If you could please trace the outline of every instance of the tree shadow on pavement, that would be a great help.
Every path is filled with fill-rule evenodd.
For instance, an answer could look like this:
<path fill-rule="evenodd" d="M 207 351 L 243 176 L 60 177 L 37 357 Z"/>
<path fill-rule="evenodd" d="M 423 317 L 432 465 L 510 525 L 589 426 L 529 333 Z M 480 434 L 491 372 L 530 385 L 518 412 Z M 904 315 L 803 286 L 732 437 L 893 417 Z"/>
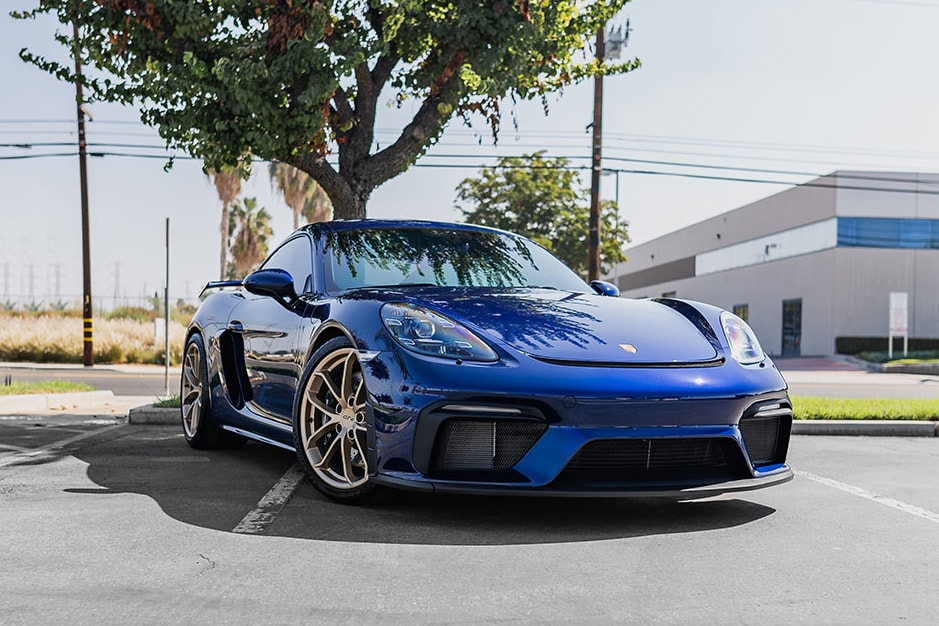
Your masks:
<path fill-rule="evenodd" d="M 775 509 L 745 500 L 728 498 L 686 502 L 658 499 L 512 497 L 435 495 L 383 489 L 367 505 L 353 506 L 334 503 L 322 496 L 305 480 L 272 522 L 265 526 L 262 535 L 331 541 L 429 545 L 489 545 L 534 544 L 592 541 L 731 528 L 754 522 L 773 514 Z M 227 451 L 200 451 L 190 449 L 176 429 L 128 427 L 123 434 L 73 452 L 76 457 L 88 463 L 88 477 L 104 489 L 73 489 L 69 492 L 96 495 L 118 493 L 142 494 L 155 500 L 166 514 L 183 523 L 230 532 L 296 461 L 293 453 L 251 442 L 242 449 Z"/>

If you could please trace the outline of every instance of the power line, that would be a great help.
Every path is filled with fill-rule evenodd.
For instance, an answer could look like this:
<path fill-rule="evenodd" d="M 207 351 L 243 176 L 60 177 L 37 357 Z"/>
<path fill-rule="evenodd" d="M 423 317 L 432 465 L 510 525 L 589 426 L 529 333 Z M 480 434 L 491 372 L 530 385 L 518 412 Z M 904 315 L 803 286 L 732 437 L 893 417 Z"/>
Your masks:
<path fill-rule="evenodd" d="M 939 152 L 875 149 L 852 146 L 841 146 L 810 144 L 796 144 L 773 142 L 761 142 L 666 135 L 649 135 L 604 132 L 604 143 L 614 142 L 690 145 L 699 147 L 732 148 L 743 150 L 838 153 L 861 154 L 868 156 L 882 156 L 938 159 Z M 586 146 L 586 134 L 580 131 L 552 130 L 533 130 L 514 132 L 515 139 L 528 139 L 543 138 L 553 140 L 552 143 L 540 142 L 537 147 L 562 147 L 565 139 Z M 446 137 L 481 137 L 483 133 L 461 128 L 453 128 L 446 131 Z M 150 128 L 139 122 L 119 120 L 96 120 L 93 125 L 123 125 Z M 44 123 L 72 123 L 67 120 L 23 120 L 3 119 L 0 123 L 13 124 Z M 96 132 L 96 135 L 141 136 L 153 137 L 156 130 L 151 133 Z M 56 134 L 56 131 L 11 131 L 0 129 L 0 134 Z M 379 127 L 375 131 L 376 135 L 400 135 L 400 129 Z M 442 141 L 440 145 L 479 145 L 475 144 L 448 144 Z M 74 130 L 66 133 L 73 136 Z"/>
<path fill-rule="evenodd" d="M 605 168 L 609 171 L 625 174 L 672 177 L 692 179 L 790 186 L 814 187 L 877 192 L 908 193 L 926 195 L 939 195 L 939 190 L 875 187 L 856 185 L 829 184 L 818 182 L 809 182 L 801 183 L 783 180 L 773 180 L 765 178 L 749 178 L 737 176 L 721 176 L 668 171 L 660 171 L 639 169 Z M 795 176 L 810 176 L 823 178 L 826 174 L 790 172 L 766 169 L 725 167 L 694 164 L 650 161 L 646 160 L 620 159 L 613 157 L 609 160 L 668 165 L 674 167 L 691 167 L 708 168 L 757 173 L 765 173 Z M 87 156 L 94 157 L 139 158 L 178 161 L 197 161 L 202 159 L 185 155 L 172 156 L 115 152 L 89 152 Z M 478 169 L 492 166 L 483 164 L 451 163 L 436 163 L 418 162 L 411 167 L 420 168 L 455 169 Z M 840 178 L 911 184 L 937 184 L 930 181 L 918 181 L 903 179 L 890 179 L 881 177 L 845 174 L 839 174 Z M 77 156 L 76 152 L 64 153 L 0 156 L 0 160 L 18 160 L 36 158 Z M 488 158 L 475 155 L 436 155 L 439 158 Z M 570 165 L 563 168 L 568 170 L 587 171 L 592 168 L 588 165 Z M 518 168 L 528 168 L 531 166 L 519 165 Z M 428 155 L 424 158 L 434 158 L 435 155 Z M 575 157 L 582 160 L 586 157 Z"/>

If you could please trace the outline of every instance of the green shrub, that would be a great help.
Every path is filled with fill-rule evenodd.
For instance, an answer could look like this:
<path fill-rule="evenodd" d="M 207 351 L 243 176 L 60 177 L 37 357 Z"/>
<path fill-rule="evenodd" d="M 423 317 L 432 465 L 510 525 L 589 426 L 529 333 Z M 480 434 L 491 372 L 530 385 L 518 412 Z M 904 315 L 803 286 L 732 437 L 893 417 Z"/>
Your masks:
<path fill-rule="evenodd" d="M 939 350 L 923 350 L 909 351 L 905 357 L 901 351 L 894 350 L 892 359 L 887 351 L 867 351 L 859 353 L 856 356 L 861 359 L 871 362 L 877 363 L 900 362 L 935 361 L 939 359 Z"/>

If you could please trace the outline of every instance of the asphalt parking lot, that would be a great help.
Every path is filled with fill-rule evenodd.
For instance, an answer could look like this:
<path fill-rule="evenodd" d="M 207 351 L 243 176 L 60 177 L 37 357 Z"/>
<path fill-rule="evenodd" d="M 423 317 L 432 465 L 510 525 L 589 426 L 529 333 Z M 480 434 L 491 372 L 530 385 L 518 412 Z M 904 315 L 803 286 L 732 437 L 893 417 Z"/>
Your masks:
<path fill-rule="evenodd" d="M 0 418 L 0 619 L 4 624 L 69 623 L 312 623 L 562 623 L 934 623 L 939 607 L 935 586 L 939 543 L 939 442 L 936 438 L 794 437 L 789 458 L 799 474 L 792 482 L 777 488 L 695 502 L 643 500 L 578 500 L 429 496 L 387 492 L 367 507 L 349 507 L 328 502 L 297 475 L 291 454 L 251 442 L 239 451 L 206 452 L 189 449 L 175 426 L 131 426 L 113 415 L 49 412 Z"/>

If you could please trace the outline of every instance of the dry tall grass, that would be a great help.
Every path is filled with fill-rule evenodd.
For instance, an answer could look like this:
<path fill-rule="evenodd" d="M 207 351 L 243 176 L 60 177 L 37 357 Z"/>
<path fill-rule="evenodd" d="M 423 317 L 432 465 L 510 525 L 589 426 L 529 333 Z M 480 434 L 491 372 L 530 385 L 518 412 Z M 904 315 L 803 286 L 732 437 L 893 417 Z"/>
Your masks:
<path fill-rule="evenodd" d="M 80 363 L 83 358 L 83 326 L 81 318 L 48 315 L 32 316 L 20 316 L 0 315 L 0 361 L 20 361 Z M 94 346 L 95 362 L 106 363 L 151 363 L 162 364 L 164 360 L 164 341 L 162 337 L 154 343 L 154 323 L 123 319 L 108 320 L 95 318 L 94 323 Z M 175 364 L 180 362 L 186 328 L 182 324 L 170 321 L 170 360 Z"/>

